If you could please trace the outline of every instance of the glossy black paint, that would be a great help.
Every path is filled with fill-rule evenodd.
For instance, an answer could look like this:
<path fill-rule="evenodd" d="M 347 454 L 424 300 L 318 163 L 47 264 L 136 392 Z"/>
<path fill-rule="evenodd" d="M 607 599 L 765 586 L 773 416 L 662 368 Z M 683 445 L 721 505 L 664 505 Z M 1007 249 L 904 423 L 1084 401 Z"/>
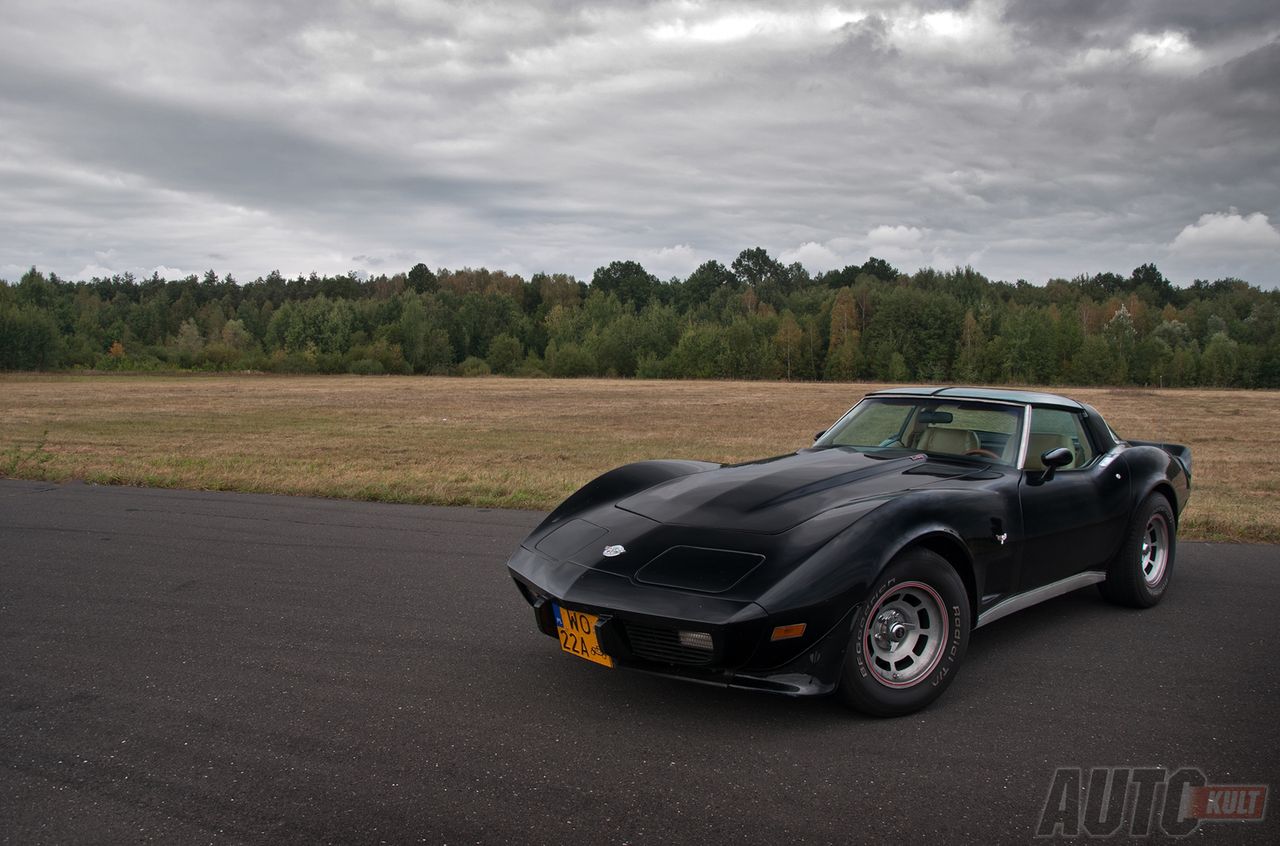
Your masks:
<path fill-rule="evenodd" d="M 1190 451 L 1178 445 L 1118 441 L 1095 409 L 1060 396 L 988 389 L 927 389 L 885 391 L 890 395 L 928 394 L 1067 409 L 1080 414 L 1098 457 L 1084 468 L 1046 473 L 964 458 L 922 454 L 886 457 L 842 447 L 808 448 L 787 455 L 731 466 L 692 461 L 645 461 L 609 471 L 572 495 L 526 538 L 507 564 L 543 631 L 554 637 L 553 602 L 600 616 L 600 646 L 622 666 L 712 683 L 797 694 L 827 693 L 838 684 L 853 613 L 888 562 L 909 545 L 925 545 L 949 560 L 965 582 L 975 620 L 1002 601 L 1081 572 L 1102 570 L 1114 555 L 1138 504 L 1154 490 L 1167 497 L 1179 515 L 1190 492 Z M 697 665 L 647 659 L 627 632 L 641 628 L 711 633 L 715 652 Z M 772 642 L 774 627 L 804 622 L 804 637 Z M 715 550 L 707 570 L 699 572 L 696 550 Z M 685 584 L 672 556 L 689 563 Z M 625 552 L 609 558 L 603 549 L 623 545 Z"/>

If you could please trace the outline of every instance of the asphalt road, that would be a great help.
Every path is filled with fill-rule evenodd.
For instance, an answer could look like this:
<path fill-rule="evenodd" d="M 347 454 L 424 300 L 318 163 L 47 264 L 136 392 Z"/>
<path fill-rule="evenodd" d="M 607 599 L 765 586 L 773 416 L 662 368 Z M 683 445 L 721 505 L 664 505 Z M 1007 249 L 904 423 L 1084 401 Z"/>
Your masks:
<path fill-rule="evenodd" d="M 540 514 L 386 505 L 278 497 L 2 481 L 0 485 L 0 840 L 7 843 L 658 843 L 1029 842 L 1057 767 L 1196 765 L 1214 783 L 1280 783 L 1280 547 L 1183 544 L 1171 593 L 1160 607 L 1143 613 L 1106 606 L 1093 590 L 1079 591 L 977 631 L 962 673 L 943 699 L 926 712 L 890 722 L 860 718 L 828 699 L 796 700 L 709 688 L 598 667 L 559 652 L 556 642 L 540 634 L 504 570 L 505 558 Z M 1280 800 L 1273 795 L 1263 823 L 1202 823 L 1194 842 L 1280 842 Z"/>

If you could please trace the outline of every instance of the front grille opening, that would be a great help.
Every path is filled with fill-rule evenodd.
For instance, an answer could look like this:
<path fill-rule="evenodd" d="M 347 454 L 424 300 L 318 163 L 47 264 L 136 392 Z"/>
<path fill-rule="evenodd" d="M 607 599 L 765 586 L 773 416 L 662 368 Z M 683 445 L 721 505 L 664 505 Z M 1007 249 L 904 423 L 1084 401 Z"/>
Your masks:
<path fill-rule="evenodd" d="M 711 662 L 714 655 L 714 641 L 710 633 L 659 628 L 633 623 L 626 623 L 624 628 L 632 653 L 637 657 L 657 662 L 684 665 L 703 665 Z"/>

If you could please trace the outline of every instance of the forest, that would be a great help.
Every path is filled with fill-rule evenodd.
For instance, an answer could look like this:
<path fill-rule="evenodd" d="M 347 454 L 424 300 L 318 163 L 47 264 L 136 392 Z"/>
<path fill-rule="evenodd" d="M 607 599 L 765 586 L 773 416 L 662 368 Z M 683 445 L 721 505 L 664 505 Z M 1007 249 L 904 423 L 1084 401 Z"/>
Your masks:
<path fill-rule="evenodd" d="M 529 278 L 489 269 L 433 270 L 421 263 L 400 274 L 284 277 L 276 271 L 246 284 L 214 271 L 175 280 L 121 275 L 73 282 L 32 268 L 14 284 L 0 279 L 0 370 L 181 370 L 322 373 L 753 379 L 1280 388 L 1280 294 L 1231 278 L 1175 286 L 1151 263 L 1131 271 L 1051 280 L 1044 285 L 993 281 L 970 267 L 903 274 L 880 258 L 818 274 L 782 263 L 757 246 L 742 251 L 730 265 L 708 260 L 685 278 L 660 280 L 635 261 L 616 261 L 597 269 L 588 283 L 565 274 L 536 274 Z"/>

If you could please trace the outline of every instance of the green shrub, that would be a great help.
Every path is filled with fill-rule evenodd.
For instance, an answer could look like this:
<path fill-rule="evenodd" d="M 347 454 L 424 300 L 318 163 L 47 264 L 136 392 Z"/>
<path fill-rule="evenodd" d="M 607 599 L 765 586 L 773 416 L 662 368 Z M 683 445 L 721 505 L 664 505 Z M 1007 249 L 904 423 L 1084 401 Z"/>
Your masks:
<path fill-rule="evenodd" d="M 412 369 L 406 360 L 398 343 L 390 342 L 383 337 L 373 342 L 354 345 L 344 356 L 347 371 L 352 373 L 361 372 L 403 374 L 412 373 Z M 372 360 L 380 368 L 375 371 L 358 370 L 354 369 L 358 363 L 361 368 L 366 368 L 367 364 L 361 363 Z"/>
<path fill-rule="evenodd" d="M 530 352 L 520 364 L 514 369 L 513 375 L 524 378 L 544 378 L 549 376 L 546 370 L 542 358 L 535 353 Z"/>
<path fill-rule="evenodd" d="M 458 371 L 461 376 L 467 377 L 486 376 L 491 374 L 491 370 L 489 364 L 484 360 L 474 356 L 468 356 L 459 366 Z"/>
<path fill-rule="evenodd" d="M 220 342 L 207 344 L 197 358 L 203 369 L 222 371 L 235 369 L 241 356 L 240 351 L 225 343 Z"/>
<path fill-rule="evenodd" d="M 637 378 L 646 379 L 660 379 L 671 378 L 672 369 L 667 360 L 654 355 L 646 353 L 639 358 L 635 374 Z"/>
<path fill-rule="evenodd" d="M 274 372 L 298 374 L 313 373 L 317 372 L 314 356 L 310 356 L 305 352 L 287 352 L 282 349 L 277 349 L 272 355 L 268 363 L 268 369 Z"/>
<path fill-rule="evenodd" d="M 0 308 L 0 370 L 9 369 L 46 369 L 58 366 L 62 342 L 57 325 L 50 315 L 34 307 L 28 306 Z"/>
<path fill-rule="evenodd" d="M 495 373 L 508 374 L 512 373 L 521 362 L 522 346 L 516 338 L 508 334 L 499 334 L 490 341 L 487 357 L 488 364 Z"/>
<path fill-rule="evenodd" d="M 364 358 L 352 362 L 348 367 L 348 372 L 358 375 L 380 375 L 385 372 L 383 366 L 379 361 L 368 358 Z"/>
<path fill-rule="evenodd" d="M 595 361 L 588 353 L 576 344 L 572 343 L 567 343 L 560 345 L 553 341 L 548 345 L 546 360 L 548 370 L 554 377 L 567 378 L 589 376 L 595 375 Z"/>

